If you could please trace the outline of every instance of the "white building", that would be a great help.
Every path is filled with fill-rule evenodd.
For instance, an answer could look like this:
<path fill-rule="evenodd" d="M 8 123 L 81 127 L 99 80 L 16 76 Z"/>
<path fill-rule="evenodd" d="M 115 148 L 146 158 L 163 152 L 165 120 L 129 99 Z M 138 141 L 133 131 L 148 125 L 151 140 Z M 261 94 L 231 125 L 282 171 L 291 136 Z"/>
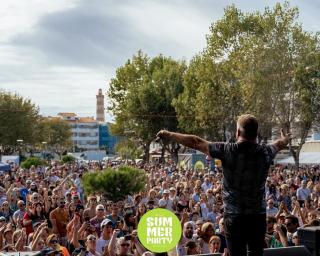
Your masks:
<path fill-rule="evenodd" d="M 83 150 L 99 150 L 99 123 L 92 117 L 79 117 L 74 113 L 63 113 L 58 113 L 58 116 L 62 119 L 66 121 L 70 124 L 72 131 L 72 137 L 73 147 L 74 151 L 77 148 Z"/>

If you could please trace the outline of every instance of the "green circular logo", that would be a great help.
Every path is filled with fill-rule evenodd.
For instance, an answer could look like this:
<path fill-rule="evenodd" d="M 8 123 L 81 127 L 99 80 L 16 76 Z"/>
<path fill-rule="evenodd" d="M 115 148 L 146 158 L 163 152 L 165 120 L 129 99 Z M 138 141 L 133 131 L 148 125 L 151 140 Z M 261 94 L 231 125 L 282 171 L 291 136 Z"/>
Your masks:
<path fill-rule="evenodd" d="M 164 252 L 168 252 L 176 246 L 180 240 L 182 232 L 181 224 L 177 216 L 172 212 L 168 210 L 160 208 L 156 208 L 147 212 L 147 213 L 143 215 L 139 222 L 138 227 L 138 236 L 141 243 L 146 248 L 150 251 L 159 253 Z"/>

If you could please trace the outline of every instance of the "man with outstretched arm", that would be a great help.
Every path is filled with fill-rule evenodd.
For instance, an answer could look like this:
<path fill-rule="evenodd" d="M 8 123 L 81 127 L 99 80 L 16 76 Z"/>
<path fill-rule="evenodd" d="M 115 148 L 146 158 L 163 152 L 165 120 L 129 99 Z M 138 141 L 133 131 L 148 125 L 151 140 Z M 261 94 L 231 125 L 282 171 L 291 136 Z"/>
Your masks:
<path fill-rule="evenodd" d="M 284 135 L 281 130 L 281 136 L 278 140 L 271 144 L 263 145 L 257 143 L 258 125 L 257 119 L 253 115 L 247 114 L 239 117 L 237 122 L 236 143 L 213 143 L 194 135 L 190 135 L 170 132 L 162 129 L 157 135 L 158 139 L 173 140 L 183 145 L 200 151 L 207 155 L 221 160 L 223 169 L 223 199 L 225 206 L 224 216 L 225 234 L 230 255 L 235 256 L 252 255 L 256 256 L 263 255 L 264 240 L 266 229 L 266 213 L 265 190 L 265 184 L 269 168 L 277 152 L 285 148 L 288 143 L 290 138 L 290 134 Z"/>

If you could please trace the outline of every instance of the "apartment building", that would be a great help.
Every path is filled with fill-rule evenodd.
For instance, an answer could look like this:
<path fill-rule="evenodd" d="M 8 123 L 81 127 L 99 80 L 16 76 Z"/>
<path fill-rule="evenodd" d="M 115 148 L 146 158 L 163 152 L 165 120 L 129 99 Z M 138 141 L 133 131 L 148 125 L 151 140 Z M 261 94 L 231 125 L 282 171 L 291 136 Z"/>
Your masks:
<path fill-rule="evenodd" d="M 92 117 L 79 117 L 74 113 L 69 113 L 63 112 L 65 113 L 58 113 L 59 117 L 70 124 L 72 132 L 72 136 L 73 148 L 74 151 L 83 150 L 99 150 L 99 122 Z"/>

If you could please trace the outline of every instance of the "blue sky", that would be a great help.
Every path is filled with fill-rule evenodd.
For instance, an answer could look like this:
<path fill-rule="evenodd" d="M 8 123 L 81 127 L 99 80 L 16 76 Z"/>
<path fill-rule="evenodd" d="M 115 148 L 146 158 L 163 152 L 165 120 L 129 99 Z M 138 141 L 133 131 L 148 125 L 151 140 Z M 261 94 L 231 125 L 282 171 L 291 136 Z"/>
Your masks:
<path fill-rule="evenodd" d="M 224 7 L 233 3 L 243 11 L 261 11 L 267 6 L 271 7 L 277 2 L 284 1 L 248 1 L 196 0 L 63 0 L 0 0 L 0 89 L 17 93 L 32 100 L 35 104 L 39 105 L 41 114 L 48 115 L 55 115 L 59 112 L 75 112 L 82 116 L 95 116 L 95 95 L 100 87 L 106 92 L 110 80 L 115 74 L 116 69 L 140 49 L 151 57 L 161 53 L 179 59 L 190 60 L 193 55 L 201 51 L 206 45 L 205 37 L 208 32 L 211 23 L 222 17 Z M 299 20 L 307 31 L 320 31 L 320 24 L 318 16 L 320 12 L 320 1 L 316 0 L 290 1 L 291 6 L 299 6 L 300 14 Z"/>

